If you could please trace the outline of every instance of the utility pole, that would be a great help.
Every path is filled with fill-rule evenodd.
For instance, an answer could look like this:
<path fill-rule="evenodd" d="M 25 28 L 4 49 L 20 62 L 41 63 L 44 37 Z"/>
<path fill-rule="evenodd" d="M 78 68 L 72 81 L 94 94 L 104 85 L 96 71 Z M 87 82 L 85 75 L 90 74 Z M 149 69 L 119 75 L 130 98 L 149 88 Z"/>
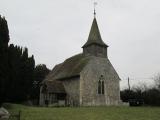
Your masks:
<path fill-rule="evenodd" d="M 128 76 L 128 86 L 130 92 L 130 80 Z"/>

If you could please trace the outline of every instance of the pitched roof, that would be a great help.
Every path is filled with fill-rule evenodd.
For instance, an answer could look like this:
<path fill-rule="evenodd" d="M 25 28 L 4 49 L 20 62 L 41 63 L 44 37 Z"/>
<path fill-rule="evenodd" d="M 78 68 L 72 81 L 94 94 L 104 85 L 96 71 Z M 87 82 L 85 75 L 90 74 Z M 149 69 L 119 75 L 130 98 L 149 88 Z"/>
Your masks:
<path fill-rule="evenodd" d="M 64 61 L 59 69 L 59 71 L 55 77 L 55 79 L 60 80 L 67 78 L 78 76 L 80 75 L 80 73 L 82 70 L 86 65 L 90 59 L 90 58 L 86 56 L 83 54 L 79 54 L 77 55 L 76 55 L 67 59 Z"/>
<path fill-rule="evenodd" d="M 91 28 L 87 42 L 83 45 L 83 48 L 88 46 L 92 44 L 97 44 L 103 46 L 108 47 L 103 41 L 101 37 L 101 36 L 98 26 L 96 18 L 94 18 L 92 24 Z"/>
<path fill-rule="evenodd" d="M 53 81 L 48 81 L 46 82 L 47 88 L 47 92 L 52 93 L 66 93 L 65 90 L 65 89 L 61 81 L 55 81 L 57 80 Z"/>
<path fill-rule="evenodd" d="M 91 58 L 84 55 L 81 53 L 82 54 L 78 54 L 67 59 L 62 63 L 55 66 L 53 69 L 45 79 L 44 81 L 48 81 L 49 79 L 49 81 L 60 80 L 72 77 L 75 77 L 80 75 L 80 73 L 85 66 L 88 62 L 90 59 Z"/>
<path fill-rule="evenodd" d="M 82 70 L 86 65 L 90 59 L 90 57 L 85 56 L 82 54 L 78 54 L 76 55 L 71 57 L 67 59 L 62 63 L 55 66 L 42 83 L 42 84 L 46 85 L 46 91 L 50 93 L 65 93 L 65 90 L 63 85 L 61 81 L 58 80 L 61 80 L 73 77 L 79 76 L 81 71 L 82 71 Z"/>
<path fill-rule="evenodd" d="M 55 77 L 59 72 L 61 65 L 62 67 L 62 62 L 61 64 L 57 64 L 46 77 L 44 81 L 41 83 L 44 83 L 46 81 L 52 81 L 56 79 L 54 79 Z"/>

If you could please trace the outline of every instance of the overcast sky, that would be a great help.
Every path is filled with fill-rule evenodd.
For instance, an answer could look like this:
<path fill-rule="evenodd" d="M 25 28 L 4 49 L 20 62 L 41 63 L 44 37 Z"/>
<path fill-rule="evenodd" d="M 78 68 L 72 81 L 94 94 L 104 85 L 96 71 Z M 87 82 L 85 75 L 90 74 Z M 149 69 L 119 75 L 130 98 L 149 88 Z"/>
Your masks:
<path fill-rule="evenodd" d="M 82 52 L 82 48 L 81 48 L 86 41 L 89 33 L 93 18 L 93 0 L 0 0 L 0 14 L 6 17 L 9 26 L 10 34 L 10 42 L 21 46 L 29 48 L 29 55 L 33 54 L 35 58 L 37 64 L 45 64 L 51 69 L 57 64 L 64 61 L 65 59 L 74 55 L 78 53 Z M 127 86 L 127 79 L 128 75 L 131 79 L 131 84 L 136 83 L 148 81 L 148 86 L 152 80 L 148 78 L 153 77 L 156 73 L 160 72 L 160 0 L 97 0 L 98 4 L 96 8 L 97 14 L 97 19 L 103 41 L 109 45 L 108 51 L 108 55 L 111 62 L 117 71 L 121 79 L 121 87 Z"/>

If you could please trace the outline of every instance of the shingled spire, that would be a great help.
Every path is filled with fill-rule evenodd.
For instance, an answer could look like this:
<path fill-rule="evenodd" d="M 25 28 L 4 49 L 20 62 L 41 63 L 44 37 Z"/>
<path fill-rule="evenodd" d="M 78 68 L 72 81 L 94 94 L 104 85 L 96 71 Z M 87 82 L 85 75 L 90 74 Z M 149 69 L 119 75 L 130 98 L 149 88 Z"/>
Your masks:
<path fill-rule="evenodd" d="M 102 39 L 101 36 L 98 26 L 97 22 L 96 17 L 94 17 L 91 28 L 87 42 L 84 44 L 82 48 L 83 48 L 83 53 L 89 55 L 87 54 L 91 55 L 98 56 L 106 57 L 107 55 L 107 49 L 108 45 L 105 44 Z"/>
<path fill-rule="evenodd" d="M 89 35 L 87 42 L 83 45 L 83 48 L 93 44 L 97 44 L 101 46 L 106 46 L 107 48 L 107 46 L 103 41 L 101 37 L 97 22 L 96 18 L 94 18 L 93 21 Z"/>

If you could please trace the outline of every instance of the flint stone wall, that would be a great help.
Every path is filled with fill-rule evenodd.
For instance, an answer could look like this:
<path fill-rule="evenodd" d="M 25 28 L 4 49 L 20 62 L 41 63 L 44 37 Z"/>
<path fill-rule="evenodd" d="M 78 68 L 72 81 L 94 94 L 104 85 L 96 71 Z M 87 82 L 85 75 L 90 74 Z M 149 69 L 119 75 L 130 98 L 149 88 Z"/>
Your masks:
<path fill-rule="evenodd" d="M 80 82 L 80 105 L 83 106 L 91 106 L 110 105 L 118 105 L 120 101 L 120 95 L 119 80 L 120 80 L 118 75 L 116 72 L 108 59 L 108 58 L 93 57 L 92 59 L 84 69 L 81 73 Z M 101 74 L 104 78 L 104 94 L 98 94 L 98 82 L 100 78 Z"/>
<path fill-rule="evenodd" d="M 63 84 L 67 94 L 67 104 L 71 106 L 79 106 L 80 102 L 79 101 L 79 92 L 80 94 L 79 90 L 80 80 L 79 82 L 79 77 L 75 78 L 69 79 L 63 81 Z"/>

